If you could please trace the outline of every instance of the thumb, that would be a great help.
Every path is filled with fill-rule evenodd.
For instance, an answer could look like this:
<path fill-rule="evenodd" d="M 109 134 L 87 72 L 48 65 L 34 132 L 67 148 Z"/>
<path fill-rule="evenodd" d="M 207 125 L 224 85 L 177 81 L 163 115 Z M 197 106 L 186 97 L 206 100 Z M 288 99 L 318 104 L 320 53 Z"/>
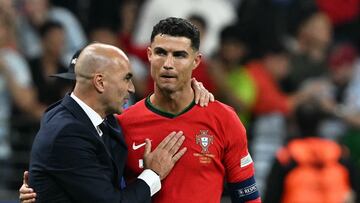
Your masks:
<path fill-rule="evenodd" d="M 150 153 L 151 151 L 151 141 L 149 139 L 145 139 L 145 143 L 146 143 L 144 152 L 144 156 Z"/>
<path fill-rule="evenodd" d="M 24 171 L 23 178 L 23 183 L 24 185 L 28 185 L 29 174 L 28 171 Z"/>

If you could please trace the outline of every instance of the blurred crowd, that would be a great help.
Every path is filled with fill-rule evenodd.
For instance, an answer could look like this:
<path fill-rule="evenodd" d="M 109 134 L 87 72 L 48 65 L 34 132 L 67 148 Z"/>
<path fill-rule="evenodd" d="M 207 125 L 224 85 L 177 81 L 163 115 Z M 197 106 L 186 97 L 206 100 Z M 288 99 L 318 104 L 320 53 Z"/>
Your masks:
<path fill-rule="evenodd" d="M 334 156 L 335 162 L 346 160 L 343 186 L 348 202 L 355 201 L 359 195 L 360 140 L 360 0 L 150 0 L 0 0 L 0 164 L 14 159 L 15 143 L 28 141 L 29 147 L 38 128 L 41 116 L 46 107 L 60 99 L 73 87 L 71 83 L 50 77 L 49 75 L 66 71 L 72 55 L 88 43 L 95 41 L 115 45 L 126 51 L 132 63 L 136 92 L 133 96 L 132 103 L 150 94 L 153 89 L 147 58 L 146 48 L 149 43 L 152 26 L 165 17 L 174 16 L 189 19 L 201 31 L 201 43 L 202 61 L 192 75 L 214 94 L 216 98 L 234 108 L 247 129 L 250 150 L 255 164 L 257 183 L 265 202 L 275 202 L 292 198 L 293 191 L 287 178 L 294 167 L 288 167 L 289 162 L 285 157 L 291 157 L 299 167 L 303 162 L 296 157 L 321 157 L 313 162 L 309 160 L 311 166 L 316 165 L 318 176 L 323 176 L 331 159 L 320 159 L 338 151 L 339 156 Z M 311 148 L 299 143 L 295 148 L 301 155 L 289 153 L 294 141 L 305 140 L 311 137 L 322 141 L 310 143 Z M 319 180 L 314 190 L 337 182 Z M 278 177 L 279 191 L 273 191 L 274 174 Z M 338 148 L 326 147 L 328 142 L 335 144 Z M 330 149 L 322 154 L 316 150 Z M 300 181 L 298 186 L 307 184 Z"/>

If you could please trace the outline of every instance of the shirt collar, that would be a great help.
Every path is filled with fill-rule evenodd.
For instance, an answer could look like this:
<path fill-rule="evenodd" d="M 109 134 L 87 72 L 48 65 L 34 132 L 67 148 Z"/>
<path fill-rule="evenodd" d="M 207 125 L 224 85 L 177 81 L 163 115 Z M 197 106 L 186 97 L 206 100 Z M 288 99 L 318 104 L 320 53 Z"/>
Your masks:
<path fill-rule="evenodd" d="M 70 96 L 77 102 L 87 115 L 90 119 L 95 128 L 97 129 L 98 127 L 104 120 L 101 116 L 90 107 L 86 104 L 80 99 L 72 92 Z"/>

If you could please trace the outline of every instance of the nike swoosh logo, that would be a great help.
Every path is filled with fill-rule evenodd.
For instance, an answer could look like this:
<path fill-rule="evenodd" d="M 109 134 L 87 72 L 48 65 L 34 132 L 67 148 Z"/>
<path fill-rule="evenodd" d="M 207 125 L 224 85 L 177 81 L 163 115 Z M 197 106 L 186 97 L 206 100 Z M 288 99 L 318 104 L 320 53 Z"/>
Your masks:
<path fill-rule="evenodd" d="M 136 150 L 146 145 L 146 143 L 145 142 L 138 145 L 134 144 L 136 143 L 134 141 L 132 146 L 133 150 Z M 150 141 L 151 143 L 151 140 Z"/>

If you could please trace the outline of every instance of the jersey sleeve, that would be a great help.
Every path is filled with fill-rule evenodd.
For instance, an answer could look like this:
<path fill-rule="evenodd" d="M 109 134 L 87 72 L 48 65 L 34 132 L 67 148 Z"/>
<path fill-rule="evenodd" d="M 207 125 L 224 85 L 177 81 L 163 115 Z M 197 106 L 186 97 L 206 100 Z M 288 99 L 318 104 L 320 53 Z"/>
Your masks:
<path fill-rule="evenodd" d="M 229 108 L 228 111 L 227 119 L 224 120 L 224 126 L 223 126 L 225 138 L 224 137 L 225 145 L 225 152 L 223 160 L 226 172 L 227 181 L 230 183 L 240 182 L 246 180 L 254 175 L 254 165 L 251 157 L 248 150 L 247 143 L 247 139 L 245 127 L 243 125 L 237 115 L 233 110 Z"/>

